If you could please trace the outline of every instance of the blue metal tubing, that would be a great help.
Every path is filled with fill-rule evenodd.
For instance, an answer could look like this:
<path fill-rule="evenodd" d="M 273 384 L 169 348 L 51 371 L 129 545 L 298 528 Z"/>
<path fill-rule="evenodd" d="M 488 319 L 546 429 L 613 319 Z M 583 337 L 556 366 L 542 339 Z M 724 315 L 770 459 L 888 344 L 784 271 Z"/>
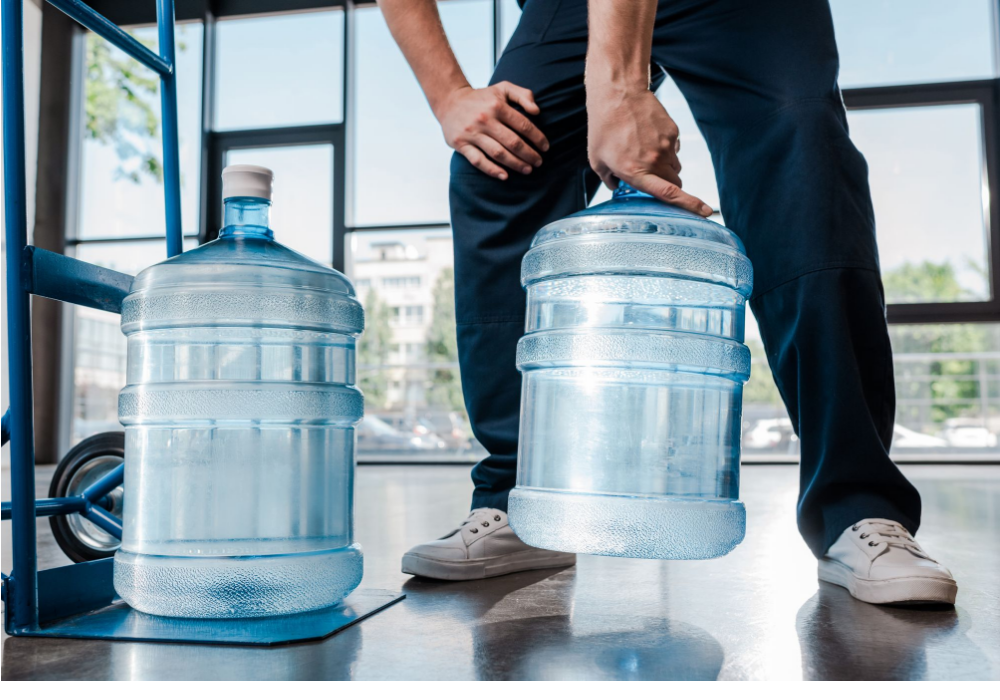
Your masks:
<path fill-rule="evenodd" d="M 120 314 L 123 300 L 129 292 L 133 280 L 132 276 L 111 270 L 73 258 L 30 246 L 26 246 L 22 253 L 25 289 L 33 294 L 65 302 Z"/>
<path fill-rule="evenodd" d="M 4 217 L 6 232 L 6 252 L 9 385 L 11 420 L 11 469 L 13 564 L 13 599 L 5 602 L 19 627 L 36 627 L 38 623 L 36 537 L 31 348 L 29 294 L 22 283 L 21 251 L 26 245 L 26 209 L 23 64 L 23 0 L 3 0 L 0 15 L 2 19 L 3 132 L 4 194 Z"/>
<path fill-rule="evenodd" d="M 80 0 L 47 0 L 54 6 L 90 30 L 101 36 L 133 58 L 162 76 L 172 75 L 174 63 L 158 56 L 141 43 Z"/>
<path fill-rule="evenodd" d="M 106 510 L 100 506 L 88 503 L 87 509 L 81 514 L 86 518 L 120 540 L 122 539 L 122 525 L 121 521 L 114 517 Z"/>
<path fill-rule="evenodd" d="M 83 513 L 88 509 L 86 498 L 82 496 L 40 499 L 36 501 L 36 517 L 47 517 Z M 10 520 L 12 513 L 11 502 L 2 502 L 2 520 Z M 110 501 L 102 498 L 93 504 L 105 508 L 110 505 Z"/>
<path fill-rule="evenodd" d="M 161 107 L 166 224 L 167 256 L 171 257 L 183 253 L 183 240 L 182 231 L 177 96 L 176 75 L 174 71 L 162 74 Z M 157 0 L 157 11 L 159 47 L 162 58 L 171 66 L 175 65 L 174 16 L 174 0 Z"/>
<path fill-rule="evenodd" d="M 114 489 L 123 484 L 124 479 L 125 465 L 122 463 L 83 491 L 81 495 L 85 500 L 91 503 L 97 503 L 106 496 Z"/>

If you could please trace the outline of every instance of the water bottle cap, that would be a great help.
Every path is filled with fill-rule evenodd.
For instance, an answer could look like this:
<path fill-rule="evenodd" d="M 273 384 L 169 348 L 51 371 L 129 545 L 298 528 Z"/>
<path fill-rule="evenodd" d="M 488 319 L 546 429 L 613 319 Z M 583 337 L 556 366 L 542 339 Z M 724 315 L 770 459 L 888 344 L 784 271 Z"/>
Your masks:
<path fill-rule="evenodd" d="M 225 168 L 222 173 L 223 185 L 223 200 L 233 197 L 251 197 L 271 200 L 274 175 L 270 169 L 261 166 L 249 165 L 233 165 Z"/>

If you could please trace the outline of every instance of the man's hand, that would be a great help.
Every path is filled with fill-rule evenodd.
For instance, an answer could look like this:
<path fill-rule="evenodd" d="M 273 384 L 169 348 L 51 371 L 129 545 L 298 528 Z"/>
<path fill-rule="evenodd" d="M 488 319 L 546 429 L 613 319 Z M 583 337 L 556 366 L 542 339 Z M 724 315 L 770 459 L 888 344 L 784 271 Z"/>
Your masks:
<path fill-rule="evenodd" d="M 548 140 L 529 118 L 512 107 L 511 103 L 518 104 L 528 115 L 538 115 L 540 110 L 535 102 L 531 91 L 505 81 L 482 89 L 475 89 L 467 85 L 453 91 L 432 107 L 441 125 L 447 144 L 465 157 L 474 166 L 485 173 L 500 180 L 506 180 L 508 175 L 502 166 L 527 175 L 543 163 L 539 151 L 546 152 L 549 147 Z"/>
<path fill-rule="evenodd" d="M 588 144 L 590 165 L 608 187 L 614 188 L 621 179 L 636 189 L 703 216 L 708 216 L 713 211 L 705 203 L 681 190 L 678 128 L 649 88 L 651 47 L 657 0 L 588 0 L 589 24 L 590 31 L 585 78 L 588 122 Z"/>
<path fill-rule="evenodd" d="M 680 176 L 681 166 L 677 153 L 680 145 L 678 128 L 654 94 L 647 89 L 619 91 L 610 86 L 588 90 L 588 145 L 590 165 L 608 187 L 614 189 L 620 180 L 661 200 L 704 216 L 712 214 L 712 208 L 699 199 L 684 192 Z"/>
<path fill-rule="evenodd" d="M 439 15 L 436 0 L 378 0 L 391 32 L 415 74 L 442 129 L 447 143 L 480 170 L 497 179 L 506 180 L 509 174 L 503 167 L 526 174 L 543 163 L 538 151 L 547 152 L 550 143 L 529 118 L 510 105 L 517 104 L 527 115 L 537 115 L 540 111 L 530 90 L 505 82 L 481 89 L 473 89 L 469 84 L 448 42 Z"/>

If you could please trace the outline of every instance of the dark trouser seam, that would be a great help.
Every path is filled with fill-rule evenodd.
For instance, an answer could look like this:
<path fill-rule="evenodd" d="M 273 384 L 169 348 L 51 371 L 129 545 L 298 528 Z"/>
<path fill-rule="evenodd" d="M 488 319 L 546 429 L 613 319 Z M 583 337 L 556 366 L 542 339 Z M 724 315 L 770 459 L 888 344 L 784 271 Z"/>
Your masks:
<path fill-rule="evenodd" d="M 880 272 L 877 266 L 873 266 L 871 262 L 855 261 L 838 261 L 838 262 L 819 264 L 805 268 L 780 282 L 774 284 L 761 291 L 752 293 L 749 301 L 755 301 L 785 285 L 795 281 L 806 275 L 818 272 L 842 269 L 851 269 L 867 271 L 879 274 Z"/>

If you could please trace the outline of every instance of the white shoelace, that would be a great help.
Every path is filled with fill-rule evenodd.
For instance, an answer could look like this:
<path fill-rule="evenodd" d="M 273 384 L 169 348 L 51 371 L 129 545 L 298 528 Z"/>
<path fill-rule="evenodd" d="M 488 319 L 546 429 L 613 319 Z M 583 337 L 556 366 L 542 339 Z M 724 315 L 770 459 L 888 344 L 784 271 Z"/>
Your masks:
<path fill-rule="evenodd" d="M 874 558 L 876 558 L 889 551 L 890 548 L 899 548 L 921 558 L 931 561 L 935 561 L 923 551 L 920 545 L 903 526 L 895 522 L 879 520 L 864 520 L 852 527 L 852 532 L 862 531 L 859 537 L 868 540 L 871 547 L 885 543 L 887 547 Z"/>
<path fill-rule="evenodd" d="M 474 534 L 478 534 L 478 526 L 489 527 L 492 525 L 497 526 L 501 521 L 500 516 L 495 516 L 491 518 L 484 513 L 488 508 L 472 510 L 463 522 L 461 527 L 465 527 L 471 525 L 470 531 Z"/>

